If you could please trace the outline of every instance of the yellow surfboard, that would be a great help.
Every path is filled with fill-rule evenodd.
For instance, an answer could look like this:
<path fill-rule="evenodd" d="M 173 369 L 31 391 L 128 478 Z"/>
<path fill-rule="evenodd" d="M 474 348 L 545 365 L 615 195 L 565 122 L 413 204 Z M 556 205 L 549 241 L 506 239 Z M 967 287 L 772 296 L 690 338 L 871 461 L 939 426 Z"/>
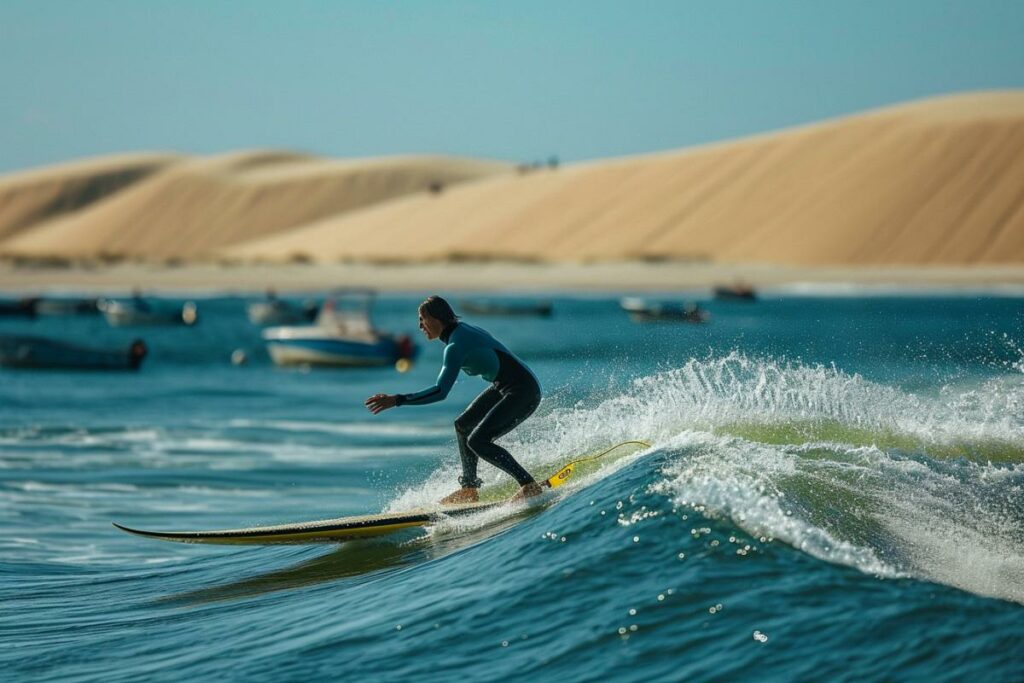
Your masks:
<path fill-rule="evenodd" d="M 344 541 L 386 535 L 405 529 L 433 525 L 446 518 L 469 515 L 509 503 L 518 486 L 512 484 L 482 490 L 480 502 L 424 508 L 401 512 L 346 517 L 279 525 L 244 528 L 200 531 L 154 531 L 131 528 L 114 522 L 114 526 L 128 533 L 159 540 L 187 543 L 240 545 L 297 544 Z M 630 441 L 621 443 L 598 454 L 585 456 L 568 463 L 541 484 L 549 488 L 556 488 L 564 484 L 573 474 L 596 468 L 595 460 L 614 452 L 620 457 L 648 446 L 645 442 Z"/>

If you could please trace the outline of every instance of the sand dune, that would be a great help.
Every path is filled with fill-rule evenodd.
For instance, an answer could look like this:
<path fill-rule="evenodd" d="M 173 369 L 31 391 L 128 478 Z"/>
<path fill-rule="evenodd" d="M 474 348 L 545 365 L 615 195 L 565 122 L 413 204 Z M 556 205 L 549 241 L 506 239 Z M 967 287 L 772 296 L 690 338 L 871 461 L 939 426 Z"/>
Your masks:
<path fill-rule="evenodd" d="M 103 159 L 0 178 L 0 254 L 88 259 L 119 254 L 149 260 L 224 258 L 274 262 L 301 258 L 328 263 L 350 260 L 409 262 L 454 259 L 517 259 L 535 261 L 689 260 L 698 262 L 809 265 L 991 265 L 1024 263 L 1024 91 L 1003 91 L 934 98 L 755 137 L 684 150 L 517 173 L 502 163 L 440 157 L 405 157 L 342 161 L 276 151 L 242 152 L 202 158 L 149 155 Z"/>
<path fill-rule="evenodd" d="M 11 255 L 80 258 L 117 255 L 155 260 L 202 258 L 221 246 L 268 235 L 299 225 L 409 193 L 423 192 L 435 184 L 446 189 L 453 184 L 511 170 L 508 165 L 496 162 L 440 157 L 400 157 L 345 161 L 333 160 L 286 152 L 256 151 L 182 160 L 123 191 L 80 210 L 22 231 L 0 244 L 0 253 Z"/>
<path fill-rule="evenodd" d="M 0 178 L 0 240 L 13 236 L 19 232 L 81 209 L 179 161 L 180 156 L 168 154 L 132 154 L 85 160 L 13 174 Z"/>
<path fill-rule="evenodd" d="M 295 230 L 225 249 L 224 254 L 247 259 L 287 259 L 299 253 L 320 261 L 354 260 L 411 261 L 453 258 L 517 258 L 542 261 L 644 259 L 685 259 L 731 263 L 872 265 L 889 264 L 1003 264 L 1024 262 L 1024 90 L 935 98 L 733 142 L 674 152 L 578 165 L 520 175 L 503 176 L 453 189 L 439 197 L 416 195 L 317 221 Z"/>

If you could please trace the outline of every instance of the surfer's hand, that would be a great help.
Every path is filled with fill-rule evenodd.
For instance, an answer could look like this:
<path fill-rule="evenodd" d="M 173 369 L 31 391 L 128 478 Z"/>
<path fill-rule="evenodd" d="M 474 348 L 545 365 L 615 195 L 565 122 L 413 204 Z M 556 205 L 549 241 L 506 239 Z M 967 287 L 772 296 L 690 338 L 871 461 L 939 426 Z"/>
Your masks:
<path fill-rule="evenodd" d="M 372 396 L 366 399 L 365 404 L 373 414 L 377 414 L 385 410 L 395 407 L 397 403 L 397 396 L 380 393 Z"/>

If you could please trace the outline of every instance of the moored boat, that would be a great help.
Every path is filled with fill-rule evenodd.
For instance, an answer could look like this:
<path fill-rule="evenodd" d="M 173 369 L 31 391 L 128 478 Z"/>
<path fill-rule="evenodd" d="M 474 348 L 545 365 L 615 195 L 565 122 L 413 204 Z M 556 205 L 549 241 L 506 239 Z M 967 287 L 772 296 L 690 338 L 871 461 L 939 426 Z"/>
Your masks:
<path fill-rule="evenodd" d="M 553 312 L 553 304 L 549 301 L 523 302 L 501 302 L 482 300 L 464 300 L 458 303 L 462 311 L 475 315 L 520 317 L 518 316 L 550 317 Z"/>
<path fill-rule="evenodd" d="M 96 298 L 79 298 L 54 297 L 50 298 L 40 298 L 35 305 L 36 314 L 53 316 L 66 315 L 94 315 L 100 313 L 99 302 Z"/>
<path fill-rule="evenodd" d="M 631 320 L 638 323 L 655 322 L 671 322 L 704 323 L 710 319 L 710 314 L 695 303 L 690 302 L 679 304 L 650 302 L 637 298 L 625 298 L 620 301 L 621 308 L 629 313 Z"/>
<path fill-rule="evenodd" d="M 721 285 L 713 287 L 713 294 L 715 299 L 725 301 L 735 301 L 752 302 L 757 300 L 757 296 L 753 287 L 744 283 L 738 283 L 731 285 Z"/>
<path fill-rule="evenodd" d="M 348 367 L 397 365 L 401 367 L 413 360 L 419 350 L 408 335 L 396 335 L 378 330 L 372 324 L 369 313 L 375 294 L 367 290 L 350 290 L 337 293 L 325 303 L 313 325 L 272 327 L 264 330 L 263 337 L 272 360 L 279 365 L 307 365 Z"/>
<path fill-rule="evenodd" d="M 0 300 L 0 317 L 21 317 L 34 318 L 37 314 L 36 308 L 39 300 L 35 298 L 23 298 L 16 300 Z"/>
<path fill-rule="evenodd" d="M 30 369 L 75 370 L 137 370 L 148 351 L 144 342 L 140 339 L 134 340 L 127 348 L 103 349 L 90 348 L 42 337 L 18 336 L 2 336 L 0 340 L 0 366 L 9 368 Z"/>
<path fill-rule="evenodd" d="M 180 307 L 170 307 L 154 306 L 143 300 L 133 299 L 129 301 L 105 300 L 100 302 L 99 307 L 110 326 L 119 326 L 194 325 L 198 320 L 198 313 L 196 305 L 192 302 L 186 302 Z"/>
<path fill-rule="evenodd" d="M 300 306 L 278 299 L 268 299 L 263 301 L 253 302 L 247 306 L 247 315 L 251 323 L 264 326 L 269 325 L 292 325 L 304 322 L 311 322 L 315 320 L 318 312 L 316 304 L 311 301 L 307 302 Z"/>

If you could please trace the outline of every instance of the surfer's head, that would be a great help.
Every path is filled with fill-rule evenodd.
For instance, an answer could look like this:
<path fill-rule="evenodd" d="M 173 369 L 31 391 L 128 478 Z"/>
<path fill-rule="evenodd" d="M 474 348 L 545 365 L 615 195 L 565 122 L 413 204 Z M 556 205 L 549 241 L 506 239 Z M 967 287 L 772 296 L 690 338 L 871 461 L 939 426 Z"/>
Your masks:
<path fill-rule="evenodd" d="M 432 295 L 420 304 L 418 311 L 419 315 L 419 327 L 429 341 L 438 338 L 446 328 L 457 323 L 459 319 L 448 302 L 440 296 Z"/>

